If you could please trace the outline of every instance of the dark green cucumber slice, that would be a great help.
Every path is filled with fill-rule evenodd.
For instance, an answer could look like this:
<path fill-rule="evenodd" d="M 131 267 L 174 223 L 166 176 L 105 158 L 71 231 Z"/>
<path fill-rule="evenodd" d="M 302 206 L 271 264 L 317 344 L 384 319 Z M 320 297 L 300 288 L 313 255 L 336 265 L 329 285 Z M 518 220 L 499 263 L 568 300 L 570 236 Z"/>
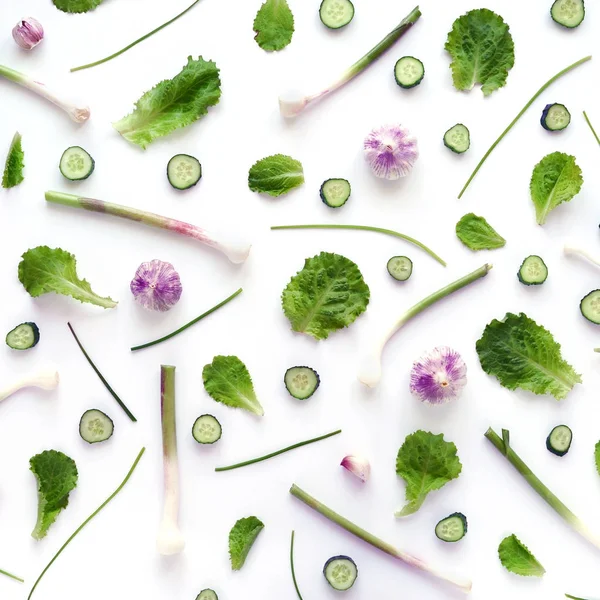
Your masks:
<path fill-rule="evenodd" d="M 185 154 L 177 154 L 171 158 L 167 166 L 167 177 L 172 187 L 179 190 L 186 190 L 196 185 L 202 176 L 202 168 L 200 162 L 193 156 Z"/>
<path fill-rule="evenodd" d="M 327 179 L 322 185 L 320 189 L 320 196 L 323 202 L 328 206 L 332 208 L 338 208 L 344 205 L 351 195 L 351 187 L 349 182 L 345 179 L 337 178 L 339 179 Z"/>
<path fill-rule="evenodd" d="M 338 591 L 345 591 L 351 588 L 354 584 L 358 576 L 358 571 L 357 566 L 353 560 L 347 556 L 341 555 L 330 558 L 325 564 L 323 571 L 325 578 L 331 587 Z"/>
<path fill-rule="evenodd" d="M 466 152 L 470 146 L 470 133 L 468 129 L 465 125 L 459 123 L 447 130 L 443 139 L 445 146 L 455 153 L 461 154 Z"/>
<path fill-rule="evenodd" d="M 196 600 L 218 600 L 218 596 L 214 590 L 210 589 L 205 589 L 200 592 L 197 597 Z"/>
<path fill-rule="evenodd" d="M 287 370 L 284 377 L 284 383 L 287 390 L 291 396 L 297 399 L 302 400 L 308 399 L 313 395 L 320 385 L 320 378 L 317 372 L 312 368 L 305 366 L 295 366 Z"/>
<path fill-rule="evenodd" d="M 541 126 L 548 131 L 561 131 L 568 127 L 571 121 L 571 116 L 568 110 L 564 105 L 556 103 L 548 104 L 544 109 L 541 118 Z"/>
<path fill-rule="evenodd" d="M 567 425 L 559 425 L 554 427 L 548 436 L 546 442 L 546 446 L 549 451 L 557 456 L 562 457 L 568 453 L 571 446 L 573 436 L 572 431 Z"/>
<path fill-rule="evenodd" d="M 95 167 L 95 161 L 86 150 L 78 146 L 73 146 L 66 149 L 63 153 L 60 160 L 59 167 L 61 173 L 67 180 L 76 181 L 87 179 L 92 173 Z"/>
<path fill-rule="evenodd" d="M 89 444 L 94 444 L 108 440 L 113 435 L 114 429 L 114 425 L 112 420 L 103 412 L 97 409 L 91 409 L 84 412 L 80 420 L 79 431 L 81 438 Z"/>
<path fill-rule="evenodd" d="M 331 29 L 338 29 L 347 26 L 352 20 L 355 12 L 353 3 L 349 0 L 323 0 L 320 6 L 319 13 L 322 23 L 327 27 Z"/>
<path fill-rule="evenodd" d="M 39 342 L 40 336 L 40 331 L 36 324 L 32 322 L 26 322 L 17 326 L 6 335 L 6 344 L 11 348 L 17 350 L 26 350 L 34 347 Z"/>
<path fill-rule="evenodd" d="M 600 290 L 593 290 L 582 299 L 580 303 L 580 309 L 583 316 L 592 323 L 599 325 L 600 323 Z"/>
<path fill-rule="evenodd" d="M 398 281 L 406 281 L 412 276 L 413 264 L 410 258 L 403 256 L 395 256 L 390 258 L 387 264 L 387 270 L 391 277 Z"/>
<path fill-rule="evenodd" d="M 425 74 L 424 64 L 417 58 L 410 56 L 406 56 L 399 59 L 396 63 L 394 68 L 394 72 L 396 83 L 401 87 L 405 89 L 413 88 L 421 83 Z"/>
<path fill-rule="evenodd" d="M 197 442 L 201 444 L 213 444 L 221 438 L 222 434 L 222 428 L 218 420 L 213 416 L 209 414 L 199 416 L 194 423 L 192 430 L 192 435 Z"/>
<path fill-rule="evenodd" d="M 525 258 L 517 274 L 520 282 L 527 286 L 544 284 L 548 276 L 548 269 L 542 258 L 536 255 L 532 255 Z"/>
<path fill-rule="evenodd" d="M 450 543 L 454 543 L 459 541 L 466 535 L 468 527 L 467 520 L 464 514 L 457 512 L 439 521 L 435 528 L 435 535 L 442 541 Z"/>
<path fill-rule="evenodd" d="M 582 23 L 585 17 L 585 9 L 584 0 L 555 0 L 551 8 L 551 15 L 553 20 L 557 23 L 567 28 L 576 28 Z"/>

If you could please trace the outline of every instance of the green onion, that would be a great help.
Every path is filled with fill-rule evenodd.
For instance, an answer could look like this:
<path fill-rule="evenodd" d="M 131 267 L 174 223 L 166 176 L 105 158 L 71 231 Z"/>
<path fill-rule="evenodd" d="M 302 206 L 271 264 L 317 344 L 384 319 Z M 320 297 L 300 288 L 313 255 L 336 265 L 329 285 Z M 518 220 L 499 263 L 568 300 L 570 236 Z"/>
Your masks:
<path fill-rule="evenodd" d="M 294 562 L 294 543 L 295 533 L 293 530 L 291 534 L 290 553 L 290 562 L 292 578 L 295 589 L 299 600 L 303 600 L 298 586 L 295 573 Z"/>

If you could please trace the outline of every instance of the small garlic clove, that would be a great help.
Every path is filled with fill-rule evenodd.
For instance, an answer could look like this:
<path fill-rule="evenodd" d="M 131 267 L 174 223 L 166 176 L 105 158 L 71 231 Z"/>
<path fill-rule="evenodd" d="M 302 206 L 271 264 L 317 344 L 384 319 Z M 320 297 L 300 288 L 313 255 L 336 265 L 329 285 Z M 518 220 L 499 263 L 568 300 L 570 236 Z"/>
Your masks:
<path fill-rule="evenodd" d="M 409 174 L 419 156 L 416 138 L 404 127 L 400 125 L 388 125 L 373 129 L 364 141 L 364 152 L 365 158 L 375 176 L 389 180 L 396 180 Z"/>
<path fill-rule="evenodd" d="M 30 16 L 19 21 L 12 30 L 12 36 L 16 43 L 23 49 L 30 50 L 34 48 L 43 40 L 44 34 L 44 30 L 41 24 L 35 19 Z"/>
<path fill-rule="evenodd" d="M 365 458 L 352 455 L 348 455 L 340 462 L 341 466 L 360 479 L 365 482 L 370 478 L 371 468 L 369 461 Z"/>
<path fill-rule="evenodd" d="M 163 312 L 170 310 L 180 299 L 182 292 L 182 287 L 179 275 L 171 263 L 155 259 L 149 262 L 142 263 L 138 268 L 130 286 L 131 291 L 136 301 L 148 310 Z"/>

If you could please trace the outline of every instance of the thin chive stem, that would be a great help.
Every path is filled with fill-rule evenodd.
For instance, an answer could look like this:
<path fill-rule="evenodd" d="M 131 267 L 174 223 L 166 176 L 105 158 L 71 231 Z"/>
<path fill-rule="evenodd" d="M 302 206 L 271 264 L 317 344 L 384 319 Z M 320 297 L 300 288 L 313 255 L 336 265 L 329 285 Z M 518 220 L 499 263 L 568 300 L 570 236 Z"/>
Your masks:
<path fill-rule="evenodd" d="M 94 67 L 109 61 L 124 53 L 138 44 L 144 41 L 156 33 L 165 28 L 183 16 L 195 6 L 200 0 L 195 0 L 193 3 L 180 13 L 168 21 L 126 46 L 122 49 L 104 58 L 88 64 L 76 67 L 70 69 L 70 72 L 74 72 Z"/>
<path fill-rule="evenodd" d="M 121 483 L 116 489 L 72 534 L 60 548 L 43 570 L 35 582 L 28 596 L 27 600 L 30 600 L 36 588 L 43 577 L 50 567 L 56 560 L 69 544 L 84 527 L 99 513 L 114 499 L 127 483 L 135 470 L 141 458 L 145 451 L 145 447 L 142 447 L 131 467 L 129 471 Z"/>
<path fill-rule="evenodd" d="M 600 145 L 600 139 L 597 134 L 593 126 L 586 113 L 586 111 L 583 111 L 583 115 L 585 119 L 585 120 L 588 125 L 598 144 Z"/>
<path fill-rule="evenodd" d="M 295 589 L 299 600 L 303 600 L 302 596 L 299 589 L 296 578 L 294 563 L 294 545 L 295 533 L 293 530 L 291 534 L 290 553 L 290 562 L 292 578 Z"/>
<path fill-rule="evenodd" d="M 232 470 L 264 461 L 292 450 L 317 442 L 321 441 L 339 434 L 343 431 L 340 429 L 322 436 L 317 437 L 312 439 L 300 442 L 261 457 L 249 460 L 228 466 L 215 468 L 215 472 L 220 472 Z"/>
<path fill-rule="evenodd" d="M 320 224 L 303 224 L 301 225 L 288 225 L 272 226 L 270 230 L 316 229 L 330 229 L 353 230 L 368 231 L 380 233 L 402 239 L 420 248 L 445 267 L 447 264 L 444 260 L 429 248 L 414 238 L 404 234 L 388 229 L 370 226 L 360 225 Z"/>
<path fill-rule="evenodd" d="M 22 583 L 24 582 L 24 579 L 21 578 L 8 572 L 1 569 L 0 570 L 0 574 L 4 575 L 12 579 Z"/>
<path fill-rule="evenodd" d="M 561 77 L 582 64 L 590 60 L 593 56 L 587 56 L 567 67 L 555 75 L 542 86 L 533 96 L 508 126 L 495 141 L 481 159 L 465 184 L 458 196 L 459 200 L 460 199 L 486 160 L 499 143 L 543 92 Z"/>
<path fill-rule="evenodd" d="M 136 422 L 136 418 L 116 393 L 95 365 L 91 358 L 87 353 L 75 332 L 71 324 L 68 322 L 67 324 L 74 338 L 82 353 L 88 362 L 103 384 L 119 405 L 124 411 L 130 419 L 131 421 Z"/>
<path fill-rule="evenodd" d="M 132 352 L 153 346 L 163 342 L 181 333 L 201 320 L 219 309 L 228 303 L 241 293 L 244 289 L 240 288 L 226 299 L 178 329 L 167 335 L 153 341 L 136 346 L 130 348 Z"/>
<path fill-rule="evenodd" d="M 577 597 L 567 594 L 565 594 L 565 597 L 570 599 L 573 600 L 587 600 L 582 598 Z"/>

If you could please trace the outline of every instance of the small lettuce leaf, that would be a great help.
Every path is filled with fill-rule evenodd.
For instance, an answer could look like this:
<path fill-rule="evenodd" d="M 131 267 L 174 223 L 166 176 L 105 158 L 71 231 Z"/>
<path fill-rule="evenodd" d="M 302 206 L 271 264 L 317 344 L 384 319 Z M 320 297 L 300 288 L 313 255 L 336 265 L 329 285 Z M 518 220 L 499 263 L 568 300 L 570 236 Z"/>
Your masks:
<path fill-rule="evenodd" d="M 76 259 L 74 255 L 59 248 L 52 249 L 47 246 L 39 246 L 24 253 L 18 267 L 18 278 L 28 293 L 33 297 L 38 297 L 47 293 L 55 293 L 70 296 L 83 303 L 85 302 L 106 308 L 113 308 L 118 304 L 109 297 L 102 297 L 94 293 L 86 279 L 80 280 L 77 275 L 76 266 Z"/>
<path fill-rule="evenodd" d="M 509 71 L 514 65 L 514 44 L 508 26 L 500 16 L 487 9 L 475 9 L 458 18 L 449 32 L 445 48 L 452 58 L 451 67 L 454 86 L 459 90 L 471 90 L 477 82 L 482 84 L 482 91 L 485 97 L 505 85 Z"/>
<path fill-rule="evenodd" d="M 534 168 L 530 184 L 531 197 L 535 207 L 537 224 L 544 225 L 549 212 L 564 202 L 569 202 L 580 190 L 583 183 L 582 171 L 575 162 L 575 157 L 559 152 L 554 152 L 544 157 Z"/>
<path fill-rule="evenodd" d="M 442 433 L 437 435 L 420 430 L 407 436 L 397 455 L 396 468 L 396 473 L 406 481 L 406 496 L 407 504 L 395 515 L 400 517 L 412 514 L 418 511 L 429 492 L 440 489 L 448 482 L 459 477 L 462 470 L 462 465 L 457 455 L 457 449 L 454 443 L 445 441 Z"/>
<path fill-rule="evenodd" d="M 101 4 L 104 0 L 52 0 L 56 8 L 64 12 L 71 13 L 83 13 L 91 11 Z"/>
<path fill-rule="evenodd" d="M 237 521 L 229 534 L 229 551 L 232 570 L 236 571 L 242 568 L 251 549 L 259 534 L 264 528 L 264 524 L 255 516 L 244 518 Z"/>
<path fill-rule="evenodd" d="M 23 173 L 24 165 L 24 153 L 22 149 L 21 134 L 16 131 L 9 148 L 2 179 L 2 187 L 7 189 L 19 185 L 24 179 Z"/>
<path fill-rule="evenodd" d="M 237 356 L 215 356 L 211 364 L 205 365 L 203 372 L 203 381 L 206 392 L 216 401 L 234 408 L 241 408 L 260 416 L 264 415 L 264 411 L 255 394 L 251 377 L 244 363 Z"/>
<path fill-rule="evenodd" d="M 266 0 L 257 13 L 254 23 L 253 28 L 256 33 L 255 40 L 262 49 L 266 51 L 278 51 L 286 47 L 291 41 L 294 31 L 294 18 L 292 13 L 286 0 Z"/>
<path fill-rule="evenodd" d="M 456 226 L 456 235 L 462 243 L 473 251 L 498 249 L 505 246 L 506 240 L 496 232 L 492 226 L 483 217 L 477 216 L 472 212 L 463 216 L 458 222 Z"/>
<path fill-rule="evenodd" d="M 134 111 L 112 126 L 127 140 L 144 149 L 157 138 L 167 135 L 180 128 L 188 126 L 207 114 L 208 108 L 218 103 L 221 95 L 221 85 L 218 68 L 214 62 L 205 60 L 200 56 L 196 61 L 190 56 L 183 70 L 172 79 L 162 81 L 144 95 L 136 102 Z"/>
<path fill-rule="evenodd" d="M 498 551 L 501 564 L 509 571 L 520 576 L 533 577 L 542 577 L 546 572 L 543 566 L 537 560 L 525 545 L 513 534 L 503 539 L 499 546 Z"/>
<path fill-rule="evenodd" d="M 337 254 L 323 252 L 316 256 L 305 260 L 304 268 L 292 278 L 282 293 L 282 302 L 283 310 L 291 324 L 293 331 L 309 334 L 317 340 L 326 339 L 329 334 L 352 324 L 367 308 L 370 297 L 370 290 L 356 264 L 347 258 Z"/>
<path fill-rule="evenodd" d="M 595 462 L 597 471 L 600 476 L 600 441 L 596 444 L 595 449 Z"/>
<path fill-rule="evenodd" d="M 582 381 L 580 375 L 563 359 L 560 351 L 561 347 L 549 331 L 522 313 L 516 315 L 508 312 L 502 322 L 495 319 L 485 327 L 482 337 L 476 342 L 476 348 L 482 368 L 487 373 L 496 377 L 501 385 L 511 390 L 519 388 L 538 394 L 549 394 L 558 400 L 564 399 L 574 386 Z"/>
<path fill-rule="evenodd" d="M 298 161 L 289 156 L 278 154 L 257 161 L 250 169 L 248 179 L 248 183 L 250 190 L 254 192 L 265 193 L 271 196 L 276 197 L 285 194 L 304 183 L 304 176 L 302 164 Z"/>

